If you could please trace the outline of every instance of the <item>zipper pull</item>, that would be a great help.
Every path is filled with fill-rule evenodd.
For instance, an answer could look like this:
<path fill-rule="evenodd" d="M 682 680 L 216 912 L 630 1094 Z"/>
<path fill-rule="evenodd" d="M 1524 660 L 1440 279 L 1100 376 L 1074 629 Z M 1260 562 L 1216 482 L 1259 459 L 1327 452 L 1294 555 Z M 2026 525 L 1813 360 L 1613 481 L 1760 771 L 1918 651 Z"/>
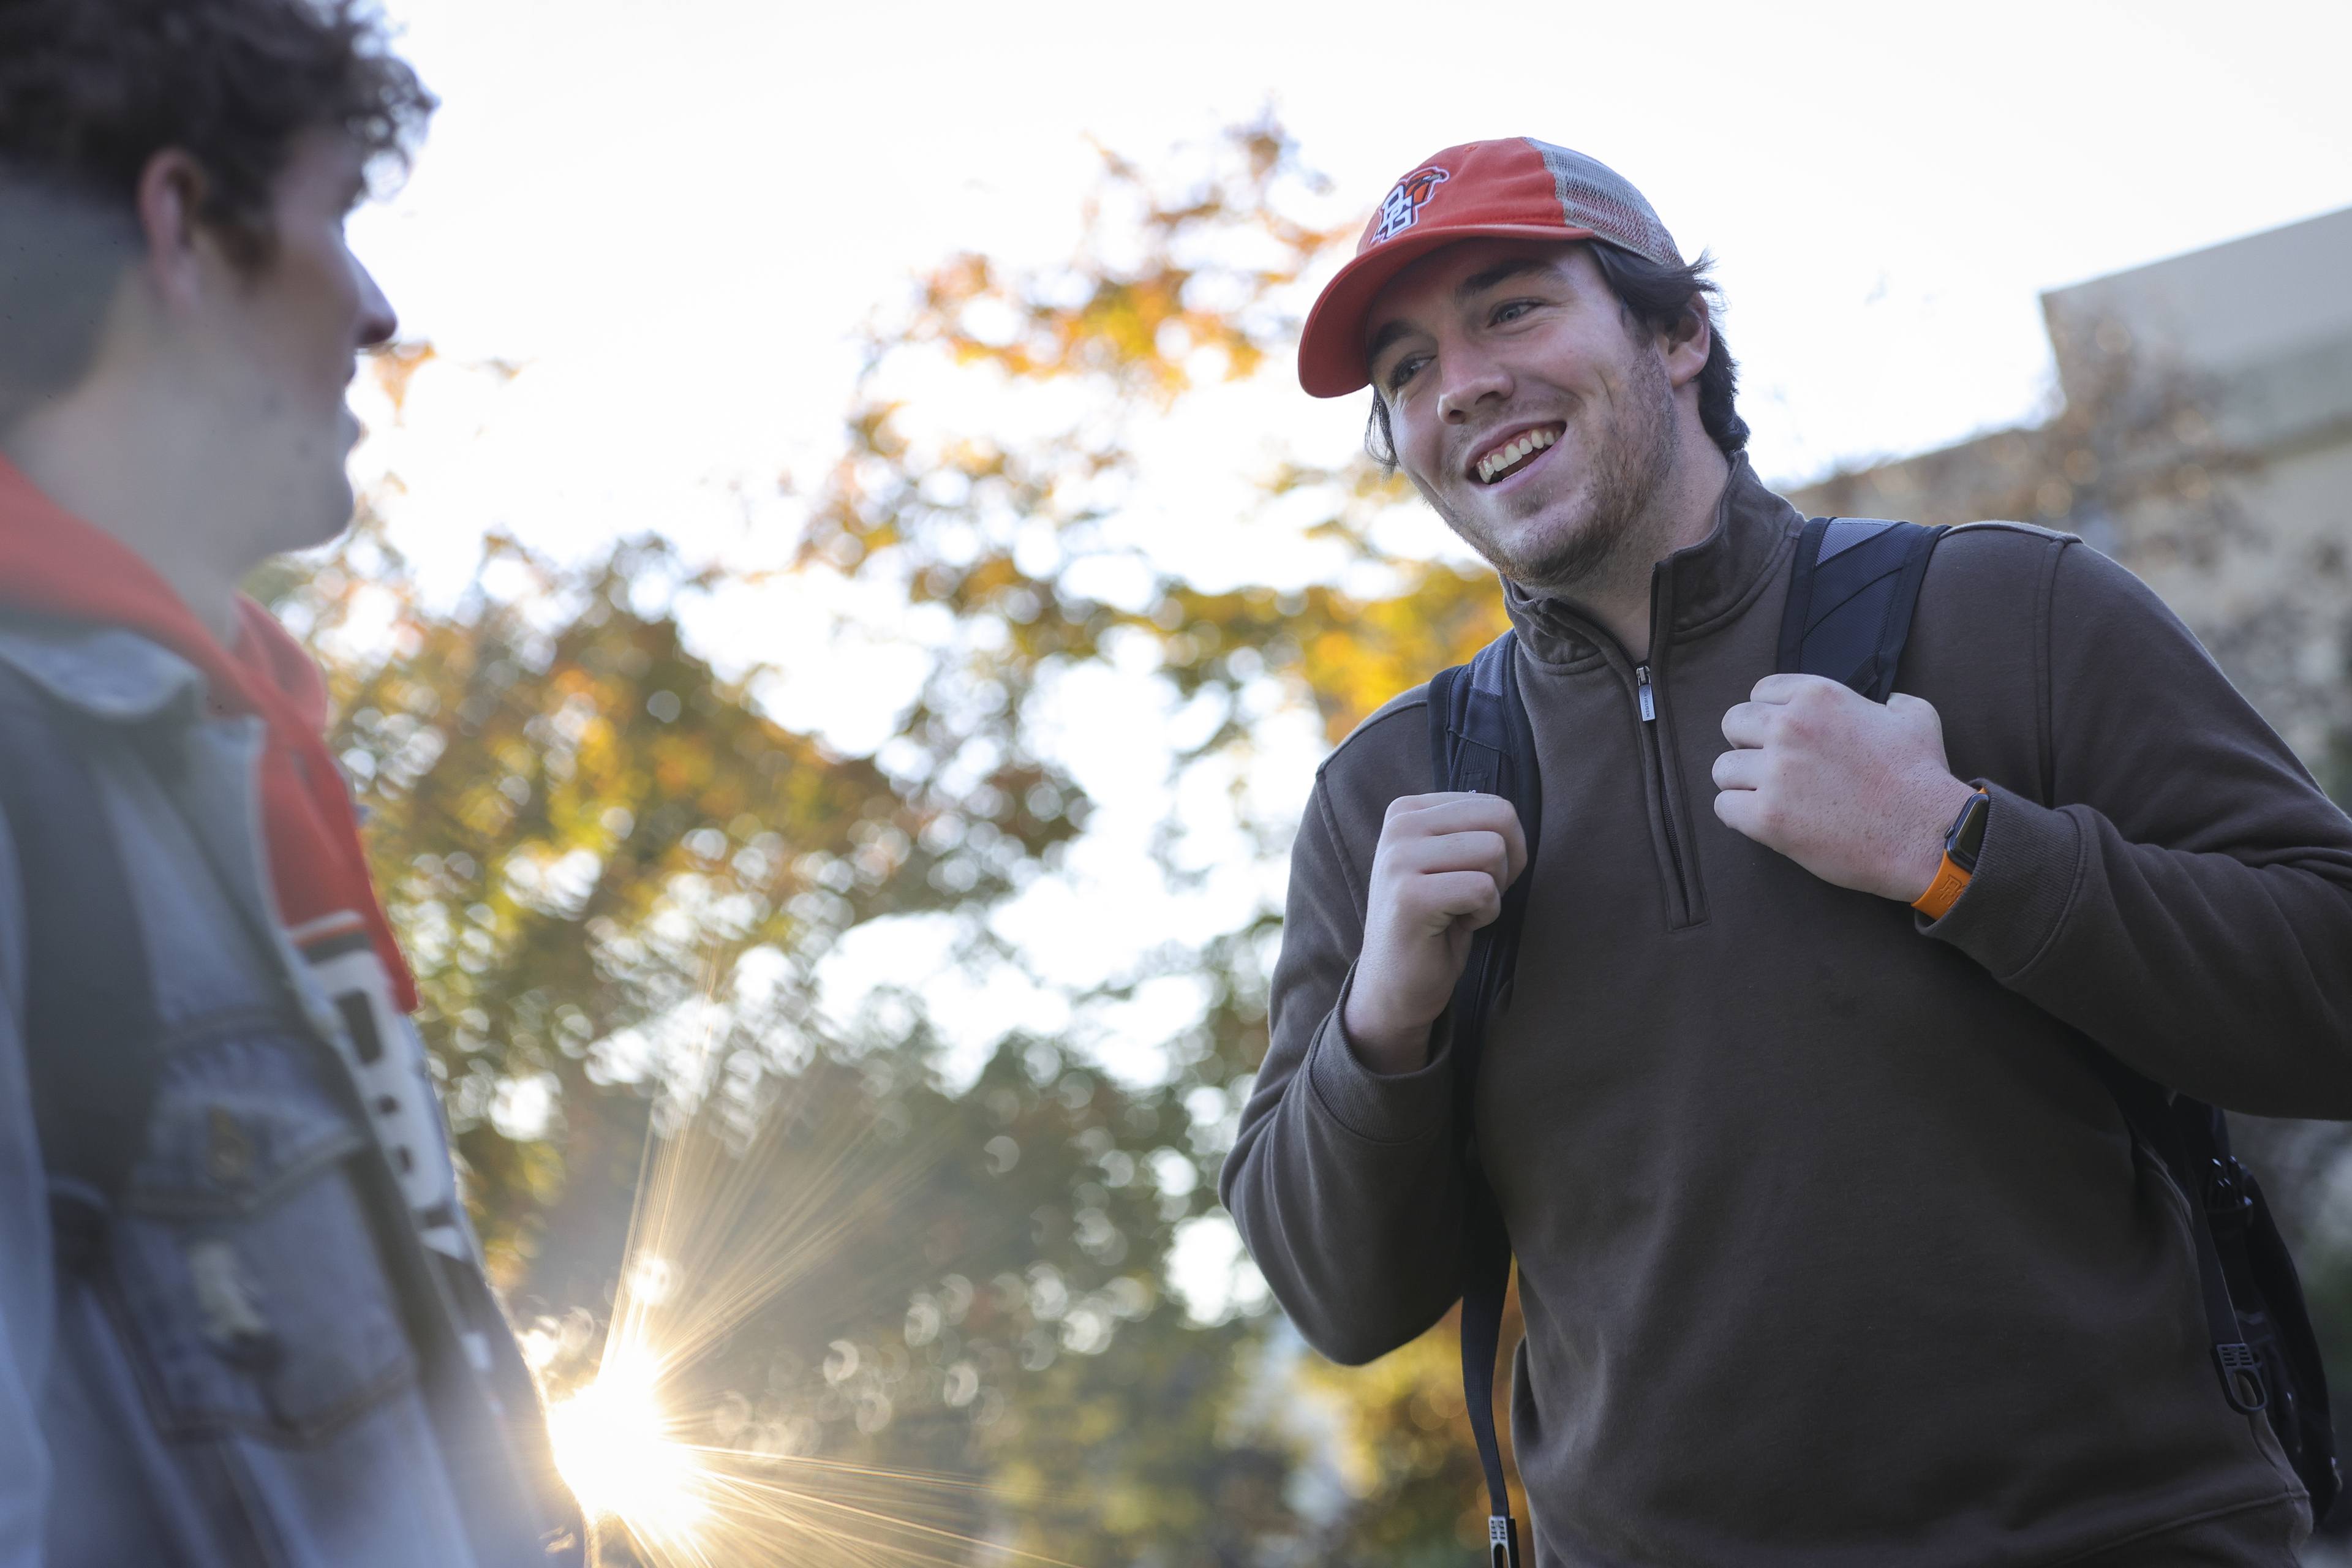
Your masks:
<path fill-rule="evenodd" d="M 1654 722 L 1656 717 L 1650 667 L 1646 663 L 1636 667 L 1637 694 L 1641 719 L 1645 722 Z"/>

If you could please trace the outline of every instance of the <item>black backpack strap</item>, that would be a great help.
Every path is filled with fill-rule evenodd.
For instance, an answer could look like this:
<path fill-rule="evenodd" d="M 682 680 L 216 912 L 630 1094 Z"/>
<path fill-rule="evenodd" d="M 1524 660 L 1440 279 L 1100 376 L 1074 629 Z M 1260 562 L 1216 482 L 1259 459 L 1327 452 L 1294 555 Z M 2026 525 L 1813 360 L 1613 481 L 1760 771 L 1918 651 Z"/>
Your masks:
<path fill-rule="evenodd" d="M 1811 519 L 1800 536 L 1775 667 L 1780 671 L 1820 675 L 1840 681 L 1874 700 L 1885 701 L 1891 691 L 1928 562 L 1945 528 L 1885 519 Z"/>
<path fill-rule="evenodd" d="M 2206 1215 L 2213 1161 L 2214 1140 L 2210 1106 L 2174 1097 L 2104 1050 L 2094 1050 L 2088 1058 L 2116 1100 L 2134 1138 L 2158 1157 L 2188 1201 L 2202 1301 L 2211 1343 L 2211 1355 L 2231 1406 L 2250 1415 L 2264 1408 L 2268 1398 L 2260 1364 L 2238 1320 L 2220 1246 Z"/>
<path fill-rule="evenodd" d="M 1489 1568 L 1518 1568 L 1519 1555 L 1494 1415 L 1495 1374 L 1512 1255 L 1507 1227 L 1479 1157 L 1475 1129 L 1475 1089 L 1488 1024 L 1510 991 L 1538 845 L 1542 800 L 1532 735 L 1517 680 L 1515 632 L 1507 632 L 1465 666 L 1439 672 L 1429 687 L 1430 735 L 1436 789 L 1499 795 L 1517 811 L 1527 846 L 1528 868 L 1505 894 L 1497 920 L 1476 934 L 1451 1006 L 1454 1127 L 1465 1183 L 1461 1339 L 1465 1400 L 1490 1497 Z"/>
<path fill-rule="evenodd" d="M 2242 1414 L 2263 1413 L 2310 1496 L 2314 1522 L 2323 1520 L 2342 1490 L 2324 1361 L 2309 1320 L 2296 1269 L 2257 1180 L 2231 1151 L 2226 1116 L 2215 1107 L 2166 1089 L 2095 1047 L 2088 1058 L 2121 1110 L 2133 1137 L 2160 1160 L 2187 1200 L 2212 1360 L 2228 1404 Z"/>
<path fill-rule="evenodd" d="M 2221 1240 L 2225 1265 L 2235 1249 L 2265 1320 L 2266 1363 L 2274 1391 L 2268 1415 L 2293 1468 L 2305 1485 L 2315 1524 L 2324 1521 L 2344 1489 L 2324 1361 L 2291 1253 L 2258 1182 L 2227 1152 L 2226 1120 L 2216 1110 L 2215 1121 L 2223 1130 L 2220 1171 L 2232 1179 L 2239 1199 L 2230 1218 L 2209 1208 L 2210 1222 Z M 2239 1239 L 2234 1249 L 2230 1240 L 2233 1228 Z"/>
<path fill-rule="evenodd" d="M 47 1174 L 55 1248 L 60 1267 L 77 1272 L 94 1260 L 107 1215 L 144 1145 L 161 1033 L 145 950 L 117 840 L 71 717 L 14 670 L 0 665 L 0 805 L 16 850 L 26 931 L 25 1047 L 36 1127 Z"/>

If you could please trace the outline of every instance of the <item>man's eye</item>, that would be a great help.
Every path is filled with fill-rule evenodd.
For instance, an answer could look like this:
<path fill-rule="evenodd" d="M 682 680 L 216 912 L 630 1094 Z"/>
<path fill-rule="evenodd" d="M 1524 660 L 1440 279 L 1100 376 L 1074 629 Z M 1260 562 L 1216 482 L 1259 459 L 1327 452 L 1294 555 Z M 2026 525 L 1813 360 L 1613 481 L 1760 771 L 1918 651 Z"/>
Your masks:
<path fill-rule="evenodd" d="M 1389 392 L 1393 393 L 1401 389 L 1418 371 L 1424 362 L 1425 356 L 1413 355 L 1402 358 L 1391 367 L 1383 384 Z"/>
<path fill-rule="evenodd" d="M 1494 322 L 1498 325 L 1512 321 L 1533 308 L 1533 302 L 1522 300 L 1510 302 L 1497 308 L 1493 316 Z"/>

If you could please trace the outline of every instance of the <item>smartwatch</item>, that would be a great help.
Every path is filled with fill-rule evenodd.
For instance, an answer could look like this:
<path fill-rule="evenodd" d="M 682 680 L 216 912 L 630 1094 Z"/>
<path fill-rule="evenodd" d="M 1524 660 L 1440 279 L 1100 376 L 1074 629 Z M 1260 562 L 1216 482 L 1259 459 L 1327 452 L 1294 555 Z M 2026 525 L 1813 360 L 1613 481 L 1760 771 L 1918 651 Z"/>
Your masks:
<path fill-rule="evenodd" d="M 1990 795 L 1980 788 L 1964 804 L 1945 835 L 1943 861 L 1927 889 L 1913 901 L 1912 907 L 1931 920 L 1939 920 L 1948 913 L 1969 886 L 1979 860 L 1990 807 Z"/>

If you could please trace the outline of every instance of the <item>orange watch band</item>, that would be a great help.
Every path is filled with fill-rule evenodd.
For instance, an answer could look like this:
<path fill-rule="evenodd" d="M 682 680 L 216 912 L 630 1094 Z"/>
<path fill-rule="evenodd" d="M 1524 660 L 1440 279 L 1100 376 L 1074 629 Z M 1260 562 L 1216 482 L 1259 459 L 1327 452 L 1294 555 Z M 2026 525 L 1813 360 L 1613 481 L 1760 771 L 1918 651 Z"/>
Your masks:
<path fill-rule="evenodd" d="M 1928 889 L 1913 901 L 1912 907 L 1932 920 L 1940 920 L 1958 900 L 1971 881 L 1972 872 L 1959 866 L 1947 854 Z"/>
<path fill-rule="evenodd" d="M 1958 814 L 1945 834 L 1945 851 L 1938 868 L 1928 888 L 1913 901 L 1912 907 L 1931 920 L 1942 920 L 1969 886 L 1979 854 L 1990 795 L 1979 784 Z"/>

